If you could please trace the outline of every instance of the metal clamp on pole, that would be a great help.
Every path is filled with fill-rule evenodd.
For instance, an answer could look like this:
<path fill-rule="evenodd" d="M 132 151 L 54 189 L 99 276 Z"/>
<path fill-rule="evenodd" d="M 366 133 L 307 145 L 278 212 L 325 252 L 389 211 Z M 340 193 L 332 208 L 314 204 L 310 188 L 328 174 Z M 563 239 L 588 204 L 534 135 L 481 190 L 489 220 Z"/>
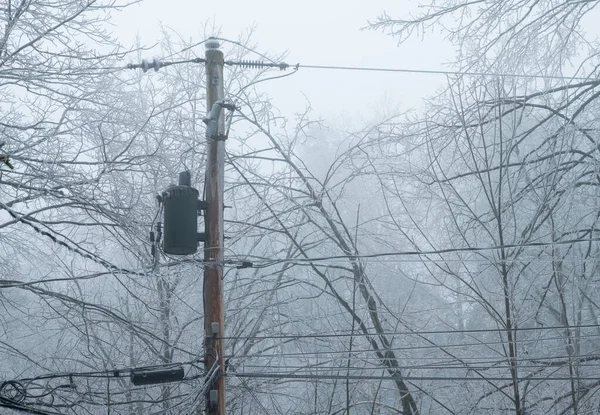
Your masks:
<path fill-rule="evenodd" d="M 220 141 L 224 141 L 228 138 L 229 130 L 230 124 L 231 126 L 232 117 L 230 117 L 225 135 L 219 132 L 219 119 L 221 115 L 222 110 L 226 109 L 232 112 L 239 108 L 234 105 L 233 103 L 224 101 L 216 101 L 213 105 L 207 117 L 203 118 L 203 122 L 207 125 L 206 132 L 206 138 L 210 140 Z"/>
<path fill-rule="evenodd" d="M 206 138 L 210 140 L 218 140 L 219 136 L 219 120 L 223 107 L 221 104 L 221 101 L 216 101 L 213 105 L 207 117 L 204 118 L 203 121 L 207 126 L 206 131 Z"/>

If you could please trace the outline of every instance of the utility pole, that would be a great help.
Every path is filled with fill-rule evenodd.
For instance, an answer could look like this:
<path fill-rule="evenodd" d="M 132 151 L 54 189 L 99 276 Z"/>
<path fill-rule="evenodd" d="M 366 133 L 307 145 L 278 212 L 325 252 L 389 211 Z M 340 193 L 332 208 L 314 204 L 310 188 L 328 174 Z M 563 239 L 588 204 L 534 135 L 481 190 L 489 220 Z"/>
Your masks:
<path fill-rule="evenodd" d="M 206 170 L 206 198 L 207 206 L 205 220 L 205 228 L 206 238 L 204 246 L 204 257 L 205 261 L 203 295 L 204 307 L 205 367 L 208 373 L 216 362 L 220 370 L 213 383 L 209 388 L 206 397 L 206 414 L 213 415 L 225 415 L 224 343 L 221 339 L 224 334 L 224 314 L 222 285 L 224 249 L 223 239 L 224 183 L 224 111 L 213 111 L 216 102 L 223 102 L 224 94 L 223 69 L 224 63 L 223 53 L 219 49 L 219 42 L 215 39 L 209 39 L 205 44 L 207 96 L 207 109 L 209 116 L 205 121 L 207 125 L 208 152 Z M 214 121 L 210 118 L 212 114 L 216 115 Z"/>

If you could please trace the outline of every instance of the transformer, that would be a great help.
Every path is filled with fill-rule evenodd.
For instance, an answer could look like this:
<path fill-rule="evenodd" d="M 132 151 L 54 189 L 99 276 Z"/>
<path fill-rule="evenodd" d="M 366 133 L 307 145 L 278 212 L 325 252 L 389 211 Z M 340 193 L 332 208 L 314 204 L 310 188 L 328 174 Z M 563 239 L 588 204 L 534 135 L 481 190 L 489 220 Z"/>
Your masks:
<path fill-rule="evenodd" d="M 168 254 L 179 255 L 188 255 L 197 252 L 199 236 L 197 232 L 197 224 L 199 201 L 198 202 L 199 193 L 197 189 L 191 187 L 191 176 L 188 170 L 179 174 L 179 184 L 169 186 L 162 194 L 162 201 L 164 209 L 164 220 L 163 251 Z"/>

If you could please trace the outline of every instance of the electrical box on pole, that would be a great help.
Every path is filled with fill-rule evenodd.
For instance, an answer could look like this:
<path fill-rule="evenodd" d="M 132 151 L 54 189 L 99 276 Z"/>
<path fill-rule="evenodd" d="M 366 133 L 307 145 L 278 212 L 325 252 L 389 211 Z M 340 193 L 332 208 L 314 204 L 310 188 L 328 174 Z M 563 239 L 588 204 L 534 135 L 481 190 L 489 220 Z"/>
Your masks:
<path fill-rule="evenodd" d="M 206 208 L 206 203 L 198 200 L 199 193 L 197 189 L 191 187 L 191 176 L 188 170 L 179 174 L 179 184 L 168 187 L 161 195 L 164 211 L 163 251 L 168 254 L 177 255 L 188 255 L 197 252 L 198 246 L 198 242 L 206 239 L 204 234 L 198 234 L 197 229 L 197 220 L 199 209 Z"/>
<path fill-rule="evenodd" d="M 181 366 L 168 369 L 134 369 L 131 374 L 131 381 L 135 386 L 144 385 L 149 385 L 173 382 L 181 382 L 184 378 L 184 370 Z"/>

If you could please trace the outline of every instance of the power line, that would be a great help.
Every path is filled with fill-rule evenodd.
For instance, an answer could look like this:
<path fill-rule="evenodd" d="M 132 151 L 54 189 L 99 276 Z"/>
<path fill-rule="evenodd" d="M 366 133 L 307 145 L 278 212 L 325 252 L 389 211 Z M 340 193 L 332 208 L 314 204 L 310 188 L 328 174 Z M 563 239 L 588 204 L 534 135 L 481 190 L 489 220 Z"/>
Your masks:
<path fill-rule="evenodd" d="M 103 370 L 99 371 L 77 372 L 53 373 L 46 374 L 34 377 L 7 381 L 1 383 L 3 389 L 5 385 L 16 385 L 21 388 L 16 390 L 21 394 L 20 399 L 11 399 L 8 397 L 0 396 L 0 407 L 4 406 L 13 409 L 35 414 L 46 415 L 62 415 L 56 412 L 48 412 L 35 409 L 25 404 L 24 400 L 27 398 L 37 398 L 50 395 L 56 391 L 64 388 L 65 385 L 61 385 L 42 395 L 32 395 L 28 393 L 24 385 L 41 380 L 48 380 L 64 378 L 69 378 L 69 385 L 65 386 L 71 388 L 73 384 L 73 378 L 117 378 L 127 376 L 137 370 L 149 370 L 168 369 L 180 367 L 183 365 L 190 365 L 196 369 L 195 363 L 199 363 L 203 361 L 202 359 L 196 359 L 185 362 L 175 362 L 166 364 L 138 367 L 131 367 Z M 180 395 L 178 396 L 171 396 L 167 398 L 169 400 L 178 399 L 183 397 L 186 398 L 174 406 L 178 406 L 188 400 L 187 395 Z M 198 377 L 189 377 L 175 382 L 185 382 L 196 379 Z M 122 405 L 127 405 L 131 402 L 114 402 L 111 406 Z M 162 401 L 148 401 L 154 403 L 163 402 Z M 190 397 L 195 397 L 197 394 L 191 394 Z"/>
<path fill-rule="evenodd" d="M 360 360 L 365 362 L 371 360 L 380 362 L 380 358 L 376 356 L 368 356 L 376 351 L 373 349 L 361 349 L 359 350 L 302 351 L 301 352 L 279 353 L 275 353 L 265 354 L 258 352 L 244 356 L 244 358 L 252 359 L 277 358 L 282 361 L 286 360 L 313 359 L 329 358 L 334 359 L 347 360 L 349 355 L 352 359 Z M 541 366 L 545 367 L 560 363 L 556 360 L 560 360 L 565 364 L 576 362 L 581 363 L 600 361 L 600 354 L 569 355 L 539 356 L 533 355 L 523 352 L 518 357 L 511 359 L 516 362 L 538 362 Z M 471 360 L 473 364 L 479 364 L 492 365 L 506 363 L 506 357 L 490 358 L 486 359 L 482 356 L 477 357 L 452 355 L 453 357 L 444 358 L 440 356 L 419 356 L 415 359 L 425 359 L 434 360 L 435 362 L 426 364 L 427 367 L 439 367 L 450 364 L 454 364 L 460 360 Z M 421 346 L 393 348 L 385 349 L 386 351 L 401 352 L 419 352 L 423 350 L 436 351 L 445 354 L 445 349 L 449 349 L 447 345 L 438 345 L 430 347 L 419 347 Z M 487 347 L 489 354 L 500 355 L 501 350 L 495 350 L 488 347 L 488 344 L 482 343 L 477 346 Z M 564 353 L 564 345 L 554 347 L 560 350 Z M 224 358 L 235 358 L 238 356 L 232 355 Z M 471 355 L 474 351 L 471 349 L 467 351 Z M 543 350 L 547 353 L 552 350 L 547 349 Z"/>
<path fill-rule="evenodd" d="M 485 264 L 489 265 L 499 263 L 517 263 L 530 265 L 530 263 L 543 264 L 569 263 L 575 266 L 582 264 L 595 264 L 600 262 L 600 259 L 586 258 L 569 258 L 563 257 L 559 259 L 553 259 L 549 257 L 535 256 L 531 255 L 527 256 L 520 255 L 516 258 L 512 259 L 502 259 L 478 257 L 478 258 L 412 258 L 394 259 L 384 259 L 378 258 L 377 264 L 426 264 L 430 263 L 435 264 L 457 263 L 462 264 Z M 371 256 L 363 255 L 359 255 L 328 257 L 312 257 L 304 258 L 300 257 L 280 258 L 273 258 L 249 255 L 242 257 L 245 259 L 253 259 L 254 261 L 231 260 L 227 265 L 239 264 L 236 268 L 265 268 L 281 264 L 288 263 L 297 266 L 315 266 L 326 267 L 332 265 L 348 265 L 348 259 L 361 258 L 377 258 L 379 254 L 374 254 Z M 396 253 L 383 253 L 383 255 L 396 255 L 400 256 L 407 255 L 403 252 Z M 421 255 L 430 255 L 424 253 Z M 321 264 L 314 262 L 321 262 Z"/>
<path fill-rule="evenodd" d="M 284 62 L 269 62 L 267 63 L 259 61 L 242 60 L 240 61 L 225 61 L 225 64 L 232 66 L 239 66 L 249 68 L 277 68 L 284 70 L 291 68 L 298 70 L 304 68 L 308 69 L 327 70 L 339 70 L 348 71 L 371 72 L 406 73 L 415 74 L 430 74 L 452 76 L 481 76 L 535 79 L 546 79 L 578 81 L 600 81 L 596 78 L 589 77 L 550 75 L 522 74 L 469 71 L 434 70 L 422 69 L 400 68 L 373 67 L 351 66 L 329 65 L 317 65 L 297 63 L 294 66 Z"/>
<path fill-rule="evenodd" d="M 97 371 L 75 372 L 62 372 L 50 373 L 34 377 L 18 379 L 18 382 L 26 382 L 40 380 L 62 378 L 72 378 L 76 377 L 89 378 L 105 378 L 120 377 L 123 375 L 129 374 L 135 370 L 148 370 L 169 369 L 184 365 L 192 365 L 196 363 L 202 363 L 204 359 L 195 359 L 190 361 L 180 362 L 176 362 L 156 365 L 116 368 Z"/>
<path fill-rule="evenodd" d="M 325 334 L 311 333 L 313 334 L 293 334 L 265 336 L 229 336 L 221 337 L 220 339 L 255 340 L 274 339 L 300 339 L 313 338 L 317 339 L 328 338 L 355 337 L 376 337 L 382 335 L 388 336 L 424 335 L 451 334 L 491 333 L 502 333 L 508 330 L 504 328 L 499 328 L 495 329 L 476 329 L 454 330 L 409 331 L 397 331 L 376 333 L 354 333 L 344 332 Z M 600 324 L 585 324 L 581 325 L 559 326 L 525 327 L 511 328 L 512 332 L 555 330 L 577 329 L 588 328 L 600 328 Z"/>
<path fill-rule="evenodd" d="M 255 354 L 248 354 L 243 357 L 247 359 L 272 358 L 278 358 L 282 360 L 291 359 L 319 359 L 325 356 L 334 359 L 334 355 L 341 355 L 340 360 L 347 360 L 349 355 L 354 359 L 365 362 L 370 361 L 382 362 L 380 358 L 376 356 L 359 356 L 364 353 L 374 353 L 375 349 L 363 349 L 356 351 L 345 350 L 327 351 L 311 351 L 291 353 L 281 353 L 263 354 L 259 352 Z M 518 357 L 512 358 L 511 361 L 518 362 L 528 362 L 539 363 L 541 367 L 550 367 L 562 364 L 576 363 L 580 364 L 592 361 L 600 361 L 600 354 L 578 355 L 566 355 L 544 356 L 531 355 L 524 353 L 520 353 Z M 443 365 L 453 364 L 464 361 L 471 365 L 493 365 L 506 364 L 506 357 L 494 358 L 474 357 L 471 352 L 469 356 L 463 356 L 451 355 L 451 357 L 420 355 L 413 358 L 419 360 L 430 360 L 434 362 L 425 365 L 431 367 L 443 367 Z M 442 350 L 444 346 L 440 346 L 439 349 L 440 354 L 447 354 Z M 224 358 L 241 359 L 234 355 L 230 356 Z M 387 349 L 394 352 L 399 350 L 391 348 Z M 245 362 L 240 364 L 245 366 Z M 564 345 L 560 348 L 564 349 Z"/>
<path fill-rule="evenodd" d="M 216 37 L 212 37 L 208 39 L 214 39 L 224 41 L 233 44 L 253 53 L 261 57 L 262 58 L 267 60 L 272 63 L 276 63 L 275 61 L 264 54 L 259 52 L 256 50 L 243 44 L 240 42 L 232 40 L 226 38 Z"/>
<path fill-rule="evenodd" d="M 109 270 L 126 274 L 129 274 L 141 276 L 146 276 L 147 274 L 118 267 L 106 260 L 88 251 L 78 247 L 74 247 L 67 243 L 59 239 L 53 234 L 40 228 L 40 227 L 33 223 L 34 219 L 26 219 L 24 215 L 18 214 L 5 204 L 0 201 L 0 207 L 8 212 L 10 216 L 18 222 L 20 222 L 32 228 L 37 233 L 45 237 L 50 239 L 55 243 L 78 255 L 101 265 Z"/>
<path fill-rule="evenodd" d="M 480 357 L 462 356 L 456 356 L 444 358 L 418 355 L 409 357 L 403 355 L 402 360 L 429 361 L 422 364 L 401 364 L 396 367 L 403 370 L 435 370 L 454 369 L 479 370 L 506 369 L 509 365 L 508 357 L 487 360 Z M 509 360 L 518 364 L 518 368 L 534 368 L 542 370 L 549 369 L 554 370 L 570 366 L 575 366 L 579 368 L 599 368 L 600 355 L 582 356 L 558 356 L 548 357 L 523 355 L 526 357 L 516 357 Z M 354 370 L 382 368 L 382 359 L 374 355 L 361 357 L 353 355 L 348 356 L 349 350 L 344 352 L 340 352 L 340 357 L 332 357 L 328 360 L 322 360 L 323 364 L 328 363 L 343 362 L 343 371 L 348 370 L 347 363 L 349 361 L 373 365 L 369 367 L 362 367 Z M 261 355 L 243 356 L 248 360 L 266 357 L 270 362 L 261 366 L 249 364 L 245 360 L 235 364 L 231 364 L 232 367 L 249 368 L 274 368 L 279 366 L 270 365 L 271 359 L 280 357 L 274 354 L 271 355 Z M 309 355 L 297 355 L 294 360 L 309 360 L 312 366 L 295 366 L 286 364 L 281 368 L 294 368 L 306 370 L 314 367 L 316 359 L 325 359 L 323 354 Z M 328 366 L 323 369 L 337 369 L 337 366 Z M 279 359 L 284 362 L 287 359 Z"/>
<path fill-rule="evenodd" d="M 385 72 L 424 74 L 453 75 L 451 76 L 480 76 L 501 77 L 518 78 L 541 79 L 570 80 L 582 80 L 584 81 L 595 80 L 595 78 L 585 77 L 571 77 L 555 75 L 514 74 L 510 73 L 501 73 L 469 71 L 455 71 L 437 70 L 417 69 L 395 68 L 367 67 L 344 66 L 324 65 L 309 65 L 299 64 L 296 66 L 300 68 L 317 69 L 339 70 L 360 71 Z"/>
<path fill-rule="evenodd" d="M 234 375 L 238 377 L 286 380 L 390 380 L 394 381 L 400 378 L 406 381 L 485 381 L 483 382 L 496 381 L 513 382 L 513 378 L 503 377 L 475 377 L 431 376 L 399 376 L 398 378 L 390 376 L 360 375 L 345 375 L 303 374 L 281 373 L 275 373 L 239 372 Z M 582 381 L 590 380 L 591 381 L 598 381 L 598 377 L 571 377 L 567 376 L 561 377 L 549 377 L 525 376 L 517 379 L 520 381 L 571 381 L 575 379 Z M 232 376 L 227 374 L 224 376 Z"/>
<path fill-rule="evenodd" d="M 256 395 L 256 394 L 250 387 L 245 379 L 241 378 L 239 378 L 240 382 L 250 395 L 256 402 L 259 406 L 265 415 L 269 415 L 269 412 L 261 402 Z M 232 372 L 233 376 L 237 374 L 234 372 Z"/>
<path fill-rule="evenodd" d="M 580 81 L 595 81 L 600 82 L 600 79 L 592 77 L 554 75 L 520 74 L 496 72 L 439 70 L 411 68 L 369 67 L 358 66 L 305 64 L 301 63 L 291 64 L 284 62 L 277 62 L 253 49 L 249 48 L 238 42 L 223 38 L 217 37 L 213 39 L 226 41 L 244 48 L 270 61 L 266 62 L 256 60 L 224 61 L 225 64 L 231 66 L 240 66 L 246 68 L 277 68 L 281 70 L 286 70 L 291 68 L 297 71 L 301 69 L 332 70 L 362 72 L 372 72 L 439 75 L 452 76 L 502 77 L 511 78 Z M 151 69 L 157 71 L 161 68 L 175 65 L 191 63 L 205 63 L 205 59 L 199 58 L 177 61 L 164 61 L 155 58 L 151 61 L 144 60 L 140 63 L 132 64 L 131 63 L 121 67 L 109 67 L 103 68 L 109 70 L 134 69 L 141 69 L 145 72 Z M 183 49 L 182 51 L 188 50 L 207 41 L 208 39 Z M 175 53 L 168 56 L 173 56 Z"/>
<path fill-rule="evenodd" d="M 303 63 L 290 64 L 283 62 L 278 62 L 260 52 L 237 41 L 220 37 L 209 37 L 209 38 L 183 49 L 182 51 L 188 50 L 202 44 L 211 39 L 220 40 L 243 48 L 257 55 L 268 62 L 256 60 L 224 61 L 224 64 L 232 66 L 240 66 L 248 68 L 277 68 L 281 70 L 286 70 L 291 67 L 297 71 L 302 68 L 321 70 L 335 70 L 365 72 L 378 72 L 399 73 L 440 75 L 453 76 L 481 76 L 536 79 L 545 79 L 579 81 L 596 81 L 600 82 L 600 79 L 591 77 L 575 76 L 551 75 L 521 74 L 495 72 L 438 70 L 410 68 L 368 67 L 359 66 L 335 65 L 301 64 Z M 135 65 L 127 65 L 127 69 L 143 68 L 143 63 Z M 185 61 L 180 61 L 173 64 L 186 63 Z M 166 64 L 162 64 L 161 66 L 169 66 Z"/>
<path fill-rule="evenodd" d="M 408 258 L 400 259 L 379 259 L 376 264 L 397 264 L 416 263 L 420 264 L 429 263 L 437 264 L 444 263 L 472 263 L 477 264 L 508 263 L 531 263 L 542 264 L 571 263 L 575 264 L 596 263 L 600 262 L 600 259 L 582 258 L 562 258 L 558 259 L 546 258 L 538 256 L 520 256 L 515 259 L 490 259 L 480 258 L 462 259 L 442 258 L 438 259 L 430 258 L 426 258 L 412 259 Z M 307 263 L 296 263 L 293 265 L 304 266 L 311 266 L 310 258 L 289 258 L 289 261 L 295 261 L 299 259 Z M 327 263 L 319 266 L 325 266 L 333 264 L 343 264 L 348 265 L 347 261 L 340 259 L 326 260 Z M 274 258 L 270 260 L 275 262 L 283 259 Z M 269 263 L 269 259 L 265 259 L 263 263 Z M 347 257 L 343 259 L 349 259 Z M 319 264 L 314 264 L 318 266 Z"/>
<path fill-rule="evenodd" d="M 154 71 L 158 71 L 161 68 L 176 65 L 192 63 L 204 63 L 207 61 L 202 58 L 196 58 L 184 60 L 176 61 L 165 61 L 155 58 L 151 61 L 143 59 L 141 63 L 135 64 L 129 64 L 121 69 L 142 69 L 144 73 L 150 69 L 154 69 Z"/>
<path fill-rule="evenodd" d="M 276 359 L 281 362 L 290 361 L 306 360 L 314 363 L 315 359 L 325 359 L 322 363 L 351 360 L 366 363 L 375 363 L 379 366 L 382 359 L 374 355 L 375 349 L 363 349 L 356 351 L 345 350 L 327 351 L 311 351 L 291 353 L 281 353 L 263 354 L 259 352 L 255 354 L 247 355 L 237 365 L 245 367 L 254 367 L 244 362 L 248 360 L 269 359 Z M 404 359 L 426 360 L 431 362 L 418 365 L 400 365 L 399 368 L 408 369 L 416 368 L 428 369 L 463 368 L 469 369 L 483 365 L 488 368 L 499 367 L 507 364 L 508 357 L 501 355 L 500 350 L 489 350 L 489 352 L 500 356 L 496 358 L 472 357 L 473 349 L 467 351 L 470 356 L 450 355 L 452 357 L 432 356 L 417 354 L 410 356 L 402 355 Z M 518 356 L 510 360 L 519 364 L 520 367 L 555 368 L 572 364 L 582 367 L 599 367 L 600 354 L 537 356 L 522 352 Z M 412 348 L 390 348 L 385 351 L 400 352 L 419 352 L 422 348 L 418 346 Z M 443 344 L 427 352 L 436 351 L 442 354 L 448 354 Z M 236 359 L 236 355 L 226 356 L 226 358 Z M 564 345 L 555 347 L 563 351 Z M 461 363 L 461 367 L 454 367 L 457 363 Z M 547 353 L 552 350 L 545 349 Z"/>
<path fill-rule="evenodd" d="M 176 55 L 178 55 L 182 53 L 192 49 L 205 43 L 211 39 L 209 38 L 200 41 L 192 44 L 172 53 L 169 55 L 163 58 L 164 59 L 168 59 Z"/>
<path fill-rule="evenodd" d="M 507 341 L 484 341 L 478 342 L 465 343 L 441 344 L 430 344 L 422 346 L 416 345 L 399 346 L 387 349 L 386 350 L 402 351 L 411 350 L 422 350 L 446 348 L 474 347 L 481 346 L 489 347 L 499 345 L 505 345 Z M 539 343 L 545 341 L 565 340 L 565 337 L 552 337 L 549 338 L 519 339 L 519 344 L 524 345 L 531 343 Z M 594 338 L 598 338 L 600 335 L 590 335 L 586 336 L 580 336 L 579 339 Z M 368 353 L 369 349 L 361 351 Z M 351 351 L 345 351 L 345 353 L 349 353 Z M 357 350 L 359 353 L 361 350 Z"/>
<path fill-rule="evenodd" d="M 20 214 L 14 211 L 4 203 L 0 202 L 0 208 L 5 209 L 15 221 L 20 222 L 30 227 L 37 233 L 47 238 L 77 255 L 90 260 L 106 268 L 110 272 L 104 273 L 96 273 L 88 276 L 80 277 L 57 278 L 32 281 L 6 280 L 0 280 L 0 288 L 16 288 L 52 282 L 70 281 L 95 278 L 104 275 L 112 275 L 114 272 L 128 275 L 143 276 L 147 276 L 149 272 L 142 272 L 120 267 L 117 266 L 99 256 L 79 247 L 75 247 L 60 239 L 55 235 L 42 229 L 33 222 L 39 222 L 31 218 L 26 219 L 26 215 Z M 166 267 L 176 266 L 185 263 L 196 263 L 204 265 L 233 265 L 240 269 L 252 267 L 250 262 L 234 260 L 218 261 L 208 261 L 196 259 L 187 259 L 181 260 L 164 265 Z"/>
<path fill-rule="evenodd" d="M 548 242 L 532 242 L 517 244 L 505 244 L 500 246 L 478 247 L 452 248 L 433 250 L 403 251 L 368 254 L 346 255 L 337 255 L 307 258 L 284 258 L 268 260 L 261 263 L 255 263 L 252 268 L 265 268 L 284 263 L 304 263 L 319 262 L 344 259 L 351 260 L 367 259 L 371 258 L 416 256 L 439 255 L 451 253 L 464 253 L 494 251 L 504 249 L 522 248 L 529 247 L 551 247 L 559 245 L 571 245 L 577 243 L 581 243 L 600 242 L 600 238 L 587 238 L 585 239 L 573 239 Z M 494 262 L 502 262 L 502 259 L 495 259 Z M 511 262 L 515 260 L 504 260 L 504 262 Z"/>
<path fill-rule="evenodd" d="M 28 382 L 40 380 L 46 380 L 62 378 L 110 378 L 121 377 L 130 373 L 136 370 L 153 370 L 177 367 L 184 365 L 191 365 L 202 362 L 202 359 L 195 359 L 195 360 L 157 365 L 137 367 L 129 367 L 109 369 L 98 371 L 51 373 L 33 377 L 19 379 L 18 382 Z M 589 358 L 600 359 L 600 356 L 591 356 L 569 356 L 547 357 L 526 357 L 519 359 L 530 362 L 532 361 L 553 360 L 562 358 L 571 359 L 571 363 L 577 362 L 577 358 Z M 442 365 L 426 364 L 424 365 L 407 365 L 399 368 L 412 369 L 449 369 L 453 368 Z M 503 360 L 480 360 L 468 365 L 455 368 L 458 369 L 473 369 L 472 365 L 492 365 L 506 362 Z M 551 365 L 538 364 L 536 365 L 524 365 L 519 367 L 551 368 L 556 367 Z M 298 369 L 307 370 L 319 370 L 332 369 L 329 367 L 318 368 L 314 367 L 305 367 L 297 366 Z M 277 357 L 283 355 L 259 355 L 251 357 L 261 357 L 270 356 Z M 356 370 L 366 370 L 374 368 L 353 368 Z M 244 365 L 241 367 L 260 367 L 255 365 Z M 329 352 L 314 352 L 314 354 L 322 353 L 325 354 Z M 240 372 L 236 372 L 235 375 L 244 375 Z M 455 362 L 459 358 L 454 358 L 450 360 Z M 586 367 L 596 366 L 594 365 L 582 365 Z M 299 357 L 306 357 L 303 352 Z M 293 368 L 294 366 L 287 365 L 286 367 Z M 380 379 L 380 377 L 375 377 L 375 379 Z M 570 362 L 564 362 L 565 365 Z M 271 367 L 279 367 L 277 366 L 268 366 Z M 191 380 L 187 378 L 183 380 Z M 347 354 L 347 351 L 342 352 Z"/>
<path fill-rule="evenodd" d="M 17 411 L 33 414 L 42 415 L 62 415 L 57 412 L 49 412 L 42 410 L 37 409 L 21 403 L 15 402 L 13 400 L 2 397 L 0 397 L 0 407 L 5 407 Z"/>
<path fill-rule="evenodd" d="M 295 373 L 310 372 L 328 372 L 340 370 L 356 372 L 365 371 L 382 368 L 381 362 L 377 365 L 364 367 L 358 366 L 347 367 L 347 358 L 342 358 L 337 361 L 340 365 L 325 365 L 328 363 L 333 363 L 336 361 L 308 364 L 303 366 L 299 365 L 274 365 L 270 364 L 266 365 L 254 365 L 242 364 L 238 367 L 245 369 L 254 369 L 263 370 L 267 368 L 271 370 L 289 370 Z M 465 370 L 469 371 L 476 370 L 480 371 L 493 370 L 510 370 L 510 366 L 505 359 L 502 365 L 498 364 L 486 365 L 475 365 L 471 364 L 459 365 L 455 363 L 451 365 L 402 365 L 394 366 L 395 369 L 404 370 L 416 370 L 420 371 L 439 370 Z M 536 364 L 524 364 L 518 365 L 518 369 L 539 370 L 555 370 L 559 368 L 569 366 L 570 363 L 579 369 L 596 368 L 600 367 L 600 364 L 580 364 L 574 365 L 573 362 L 567 362 L 561 366 L 557 366 Z"/>
<path fill-rule="evenodd" d="M 1 383 L 2 387 L 5 385 L 15 385 L 20 386 L 21 400 L 0 396 L 0 406 L 6 406 L 14 409 L 23 410 L 27 409 L 26 412 L 44 415 L 60 415 L 60 413 L 39 411 L 31 408 L 25 404 L 24 399 L 29 398 L 37 398 L 50 395 L 56 391 L 65 388 L 73 388 L 73 378 L 117 378 L 126 376 L 137 370 L 147 370 L 168 369 L 180 367 L 183 365 L 190 365 L 198 370 L 195 364 L 204 361 L 201 359 L 196 359 L 185 362 L 176 362 L 151 366 L 135 367 L 130 367 L 97 371 L 80 372 L 58 373 L 53 373 L 17 380 L 6 381 Z M 24 385 L 41 380 L 46 380 L 59 379 L 62 378 L 69 378 L 69 385 L 60 385 L 41 395 L 32 395 L 28 393 Z M 172 409 L 184 403 L 192 397 L 196 397 L 196 394 L 184 394 L 186 395 L 171 396 L 165 399 L 170 400 L 185 398 L 169 409 Z M 184 378 L 175 382 L 186 382 L 210 375 L 211 372 L 218 371 L 218 367 L 205 375 Z M 125 405 L 130 405 L 129 401 L 122 402 L 113 402 L 110 406 Z M 165 401 L 162 399 L 160 400 L 149 400 L 144 402 L 158 403 Z M 205 381 L 204 387 L 210 386 L 210 377 L 209 381 Z M 8 401 L 6 405 L 2 405 L 2 399 Z M 145 390 L 145 386 L 144 389 L 136 388 L 128 390 Z M 95 393 L 91 395 L 99 396 L 101 394 Z M 87 403 L 93 403 L 93 401 L 87 401 Z"/>

